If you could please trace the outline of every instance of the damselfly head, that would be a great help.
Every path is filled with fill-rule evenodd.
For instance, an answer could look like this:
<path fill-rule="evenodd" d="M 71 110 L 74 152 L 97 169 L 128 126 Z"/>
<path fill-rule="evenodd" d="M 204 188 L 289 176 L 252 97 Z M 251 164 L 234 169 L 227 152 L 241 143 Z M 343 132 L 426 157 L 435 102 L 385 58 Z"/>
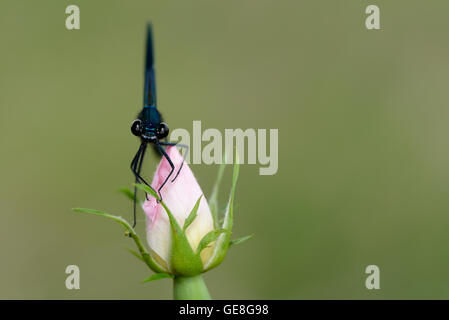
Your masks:
<path fill-rule="evenodd" d="M 131 128 L 131 132 L 136 136 L 148 142 L 154 142 L 157 140 L 163 139 L 168 136 L 169 129 L 166 123 L 162 122 L 155 127 L 151 125 L 146 125 L 141 119 L 137 119 L 132 122 Z"/>

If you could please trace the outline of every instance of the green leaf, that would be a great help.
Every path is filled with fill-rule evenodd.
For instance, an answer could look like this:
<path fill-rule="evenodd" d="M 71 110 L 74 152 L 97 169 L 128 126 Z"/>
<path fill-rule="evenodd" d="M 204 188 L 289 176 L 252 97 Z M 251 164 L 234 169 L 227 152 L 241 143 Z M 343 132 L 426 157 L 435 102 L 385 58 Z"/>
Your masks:
<path fill-rule="evenodd" d="M 129 248 L 127 248 L 125 249 L 137 258 L 142 261 L 145 262 L 145 261 L 141 254 L 140 254 L 133 250 Z"/>
<path fill-rule="evenodd" d="M 137 188 L 151 195 L 157 199 L 157 200 L 161 200 L 160 199 L 158 195 L 155 190 L 154 190 L 148 186 L 144 184 L 134 184 Z"/>
<path fill-rule="evenodd" d="M 197 217 L 197 213 L 201 198 L 203 197 L 201 195 L 195 204 L 194 207 L 187 218 L 184 223 L 183 229 L 184 233 L 187 229 L 195 219 Z"/>
<path fill-rule="evenodd" d="M 203 237 L 198 245 L 197 249 L 196 254 L 199 255 L 203 249 L 204 249 L 211 243 L 217 240 L 217 239 L 220 235 L 221 234 L 228 231 L 224 229 L 216 229 L 214 230 L 213 230 L 208 233 Z"/>
<path fill-rule="evenodd" d="M 229 245 L 229 247 L 233 245 L 236 245 L 244 242 L 248 240 L 254 236 L 254 234 L 250 234 L 252 235 L 245 236 L 234 240 L 230 240 Z"/>
<path fill-rule="evenodd" d="M 128 198 L 133 201 L 134 201 L 134 193 L 128 188 L 124 187 L 119 189 L 119 192 L 123 194 Z"/>
<path fill-rule="evenodd" d="M 98 215 L 105 217 L 117 222 L 123 226 L 127 231 L 129 235 L 135 242 L 141 255 L 148 267 L 152 270 L 157 273 L 165 273 L 166 271 L 160 265 L 156 263 L 146 250 L 137 234 L 131 226 L 126 220 L 121 217 L 117 216 L 101 211 L 93 209 L 83 208 L 73 208 L 72 211 L 80 213 L 86 213 Z"/>
<path fill-rule="evenodd" d="M 220 234 L 216 242 L 215 248 L 213 253 L 211 257 L 205 266 L 205 271 L 209 270 L 217 266 L 222 262 L 226 255 L 229 246 L 230 236 L 232 231 L 233 221 L 233 211 L 235 192 L 236 185 L 238 180 L 239 170 L 239 165 L 238 156 L 236 152 L 235 154 L 232 185 L 227 207 L 222 228 L 228 232 Z"/>
<path fill-rule="evenodd" d="M 155 273 L 148 278 L 142 281 L 142 283 L 146 283 L 149 282 L 163 279 L 168 278 L 173 278 L 173 275 L 166 273 Z"/>

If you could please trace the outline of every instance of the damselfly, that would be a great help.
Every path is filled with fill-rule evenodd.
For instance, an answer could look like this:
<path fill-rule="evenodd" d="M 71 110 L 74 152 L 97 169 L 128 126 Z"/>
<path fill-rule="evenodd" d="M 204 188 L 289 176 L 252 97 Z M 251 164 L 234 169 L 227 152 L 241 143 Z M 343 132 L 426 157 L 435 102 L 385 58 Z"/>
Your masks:
<path fill-rule="evenodd" d="M 142 164 L 148 144 L 152 144 L 158 153 L 165 157 L 171 167 L 171 171 L 157 191 L 161 201 L 162 197 L 161 191 L 174 172 L 175 168 L 172 161 L 163 147 L 170 146 L 178 146 L 186 149 L 185 155 L 187 154 L 188 146 L 176 143 L 161 141 L 168 136 L 169 129 L 166 123 L 162 121 L 162 118 L 157 108 L 156 99 L 155 72 L 154 68 L 153 47 L 151 26 L 147 26 L 147 34 L 146 57 L 144 80 L 144 102 L 143 108 L 138 115 L 136 120 L 132 121 L 131 131 L 135 136 L 140 137 L 140 146 L 131 163 L 131 169 L 135 177 L 135 182 L 144 184 L 151 188 L 151 187 L 141 175 Z M 134 191 L 134 219 L 133 228 L 136 224 L 136 213 L 137 189 L 135 186 Z M 171 181 L 174 182 L 182 168 L 182 164 Z"/>

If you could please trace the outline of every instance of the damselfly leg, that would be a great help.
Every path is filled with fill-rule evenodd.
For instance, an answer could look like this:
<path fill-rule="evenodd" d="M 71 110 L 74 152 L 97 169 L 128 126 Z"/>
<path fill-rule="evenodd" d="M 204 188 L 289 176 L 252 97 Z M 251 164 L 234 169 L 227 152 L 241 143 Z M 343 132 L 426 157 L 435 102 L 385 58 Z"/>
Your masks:
<path fill-rule="evenodd" d="M 161 153 L 167 160 L 171 168 L 170 172 L 158 190 L 158 193 L 161 200 L 162 200 L 162 196 L 160 192 L 167 182 L 172 174 L 173 174 L 175 167 L 171 159 L 168 155 L 165 150 L 162 146 L 178 146 L 186 149 L 181 165 L 176 175 L 170 182 L 174 182 L 178 176 L 182 168 L 187 155 L 189 147 L 186 145 L 176 143 L 162 142 L 157 142 L 156 145 Z"/>
<path fill-rule="evenodd" d="M 151 187 L 140 174 L 142 166 L 143 159 L 146 151 L 147 146 L 147 142 L 142 142 L 136 154 L 131 163 L 131 169 L 135 177 L 135 182 L 138 183 L 142 183 L 142 182 L 146 185 L 151 188 Z M 134 190 L 133 212 L 134 221 L 133 224 L 133 229 L 136 225 L 136 215 L 137 193 L 137 188 L 135 185 Z"/>
<path fill-rule="evenodd" d="M 159 142 L 160 145 L 167 146 L 174 146 L 184 148 L 185 150 L 183 157 L 183 161 L 176 175 L 171 181 L 172 182 L 174 182 L 178 176 L 188 155 L 189 150 L 189 146 L 183 144 L 166 142 Z"/>
<path fill-rule="evenodd" d="M 175 167 L 172 161 L 168 155 L 163 147 L 162 147 L 160 142 L 156 142 L 156 145 L 158 149 L 166 159 L 168 162 L 171 168 L 170 172 L 164 181 L 158 189 L 158 193 L 160 198 L 160 200 L 162 200 L 162 196 L 160 192 L 169 179 L 173 172 Z"/>

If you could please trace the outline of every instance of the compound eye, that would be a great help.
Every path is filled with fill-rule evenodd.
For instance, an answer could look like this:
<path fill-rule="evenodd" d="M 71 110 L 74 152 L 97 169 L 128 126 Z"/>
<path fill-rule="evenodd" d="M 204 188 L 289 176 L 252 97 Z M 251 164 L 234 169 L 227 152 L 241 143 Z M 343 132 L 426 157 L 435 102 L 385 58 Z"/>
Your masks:
<path fill-rule="evenodd" d="M 140 136 L 142 132 L 142 129 L 141 120 L 137 119 L 132 122 L 131 128 L 131 132 L 136 136 Z"/>
<path fill-rule="evenodd" d="M 162 139 L 168 136 L 169 130 L 169 129 L 166 123 L 162 122 L 159 126 L 158 129 L 158 133 L 157 135 L 158 139 Z"/>

